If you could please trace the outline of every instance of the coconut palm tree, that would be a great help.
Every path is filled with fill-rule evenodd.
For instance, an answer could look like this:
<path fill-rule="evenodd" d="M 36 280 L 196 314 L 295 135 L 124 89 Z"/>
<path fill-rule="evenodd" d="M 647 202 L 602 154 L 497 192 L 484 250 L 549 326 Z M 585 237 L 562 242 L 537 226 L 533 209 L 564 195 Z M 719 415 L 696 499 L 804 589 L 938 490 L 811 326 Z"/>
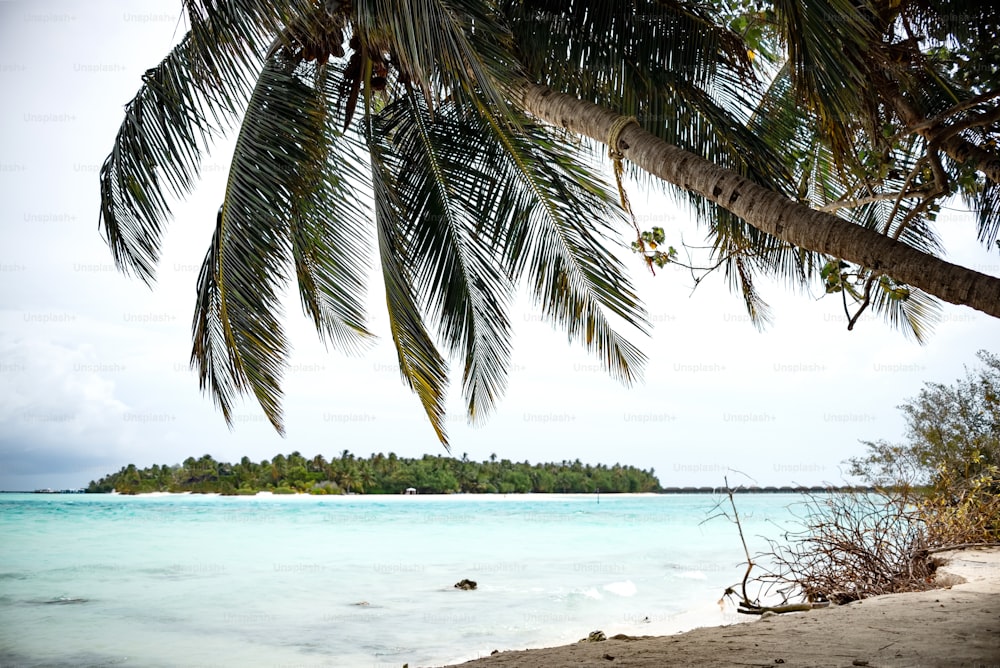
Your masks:
<path fill-rule="evenodd" d="M 613 197 L 580 165 L 579 148 L 506 104 L 506 68 L 516 66 L 501 18 L 485 6 L 461 13 L 434 2 L 377 5 L 301 2 L 199 3 L 186 2 L 190 31 L 160 65 L 147 73 L 102 171 L 102 222 L 118 267 L 151 282 L 169 208 L 165 190 L 180 194 L 190 188 L 205 141 L 243 113 L 226 194 L 216 220 L 216 230 L 199 277 L 192 362 L 228 421 L 236 393 L 253 393 L 276 428 L 282 430 L 279 383 L 288 348 L 278 316 L 278 293 L 293 265 L 303 306 L 324 338 L 352 351 L 369 338 L 363 305 L 370 246 L 377 245 L 391 330 L 404 380 L 417 393 L 438 436 L 446 443 L 443 421 L 447 364 L 434 339 L 463 364 L 463 386 L 471 419 L 486 415 L 502 392 L 509 356 L 510 323 L 506 312 L 515 284 L 528 282 L 545 315 L 599 355 L 611 373 L 627 382 L 635 378 L 644 357 L 610 325 L 609 314 L 641 328 L 644 314 L 618 262 L 606 248 L 607 225 L 593 218 L 616 219 Z"/>
<path fill-rule="evenodd" d="M 608 245 L 626 200 L 596 179 L 587 144 L 574 143 L 560 128 L 604 142 L 635 166 L 687 193 L 705 217 L 753 310 L 752 272 L 762 270 L 803 282 L 818 273 L 820 253 L 874 270 L 942 298 L 1000 316 L 1000 280 L 949 264 L 921 249 L 794 200 L 796 170 L 755 131 L 748 115 L 760 101 L 744 83 L 752 73 L 743 42 L 694 3 L 516 2 L 413 0 L 362 2 L 185 0 L 189 32 L 158 66 L 147 72 L 101 172 L 102 223 L 117 266 L 149 283 L 153 280 L 171 197 L 191 189 L 203 151 L 228 125 L 240 124 L 227 187 L 198 283 L 192 364 L 228 421 L 236 394 L 252 393 L 279 432 L 282 428 L 280 380 L 289 349 L 280 322 L 279 292 L 294 267 L 302 305 L 324 339 L 347 350 L 359 350 L 370 337 L 363 303 L 372 247 L 384 280 L 389 323 L 403 379 L 418 395 L 438 437 L 447 445 L 443 422 L 449 357 L 459 359 L 470 420 L 486 416 L 503 392 L 510 350 L 509 300 L 517 284 L 526 283 L 547 318 L 599 355 L 607 370 L 626 383 L 637 377 L 644 356 L 610 325 L 612 316 L 642 330 L 644 312 Z M 822 7 L 859 12 L 848 0 L 826 0 Z"/>
<path fill-rule="evenodd" d="M 440 3 L 185 2 L 190 31 L 164 60 L 146 74 L 102 170 L 102 224 L 119 268 L 152 282 L 169 208 L 168 195 L 190 190 L 204 148 L 228 123 L 241 122 L 225 197 L 216 217 L 216 230 L 199 277 L 192 363 L 228 421 L 236 394 L 253 393 L 276 428 L 282 430 L 279 383 L 288 348 L 278 316 L 280 289 L 293 265 L 303 306 L 325 339 L 353 351 L 369 338 L 363 305 L 369 248 L 375 245 L 385 287 L 390 327 L 404 381 L 417 393 L 438 436 L 446 443 L 443 421 L 448 356 L 459 358 L 470 420 L 486 415 L 503 392 L 510 350 L 509 302 L 517 284 L 527 284 L 546 317 L 597 354 L 611 374 L 627 383 L 636 378 L 644 358 L 637 348 L 610 325 L 612 316 L 642 330 L 644 313 L 607 241 L 622 217 L 613 194 L 594 177 L 585 151 L 561 133 L 539 125 L 509 101 L 524 72 L 509 21 L 488 3 L 468 3 L 457 9 Z M 714 60 L 706 57 L 692 78 L 712 69 Z"/>
<path fill-rule="evenodd" d="M 930 224 L 943 199 L 958 191 L 979 215 L 979 239 L 992 246 L 1000 230 L 1000 207 L 996 207 L 1000 116 L 992 103 L 1000 94 L 995 58 L 990 60 L 1000 15 L 993 5 L 940 1 L 924 3 L 840 0 L 794 1 L 768 3 L 759 22 L 771 30 L 772 44 L 784 47 L 766 76 L 770 78 L 748 127 L 781 158 L 791 176 L 792 189 L 754 187 L 767 183 L 710 157 L 708 161 L 689 155 L 698 151 L 670 140 L 661 128 L 645 123 L 626 126 L 617 136 L 623 157 L 664 182 L 713 202 L 769 236 L 770 242 L 750 244 L 754 254 L 764 253 L 778 269 L 791 258 L 772 251 L 810 249 L 825 254 L 822 278 L 832 277 L 829 267 L 848 259 L 863 276 L 863 308 L 871 303 L 920 338 L 927 322 L 933 319 L 933 306 L 920 289 L 950 302 L 968 305 L 993 315 L 1000 313 L 1000 279 L 938 260 L 941 249 Z M 523 84 L 519 103 L 535 116 L 598 141 L 606 141 L 620 117 L 617 109 L 608 108 L 605 89 L 570 89 L 557 77 L 550 83 L 543 73 L 535 79 L 548 85 Z M 711 220 L 717 251 L 743 246 L 753 231 L 736 228 L 737 236 L 728 239 L 731 221 Z M 747 302 L 753 316 L 754 296 L 751 285 Z M 971 17 L 971 21 L 954 21 L 956 15 Z M 920 104 L 922 114 L 909 109 Z"/>
<path fill-rule="evenodd" d="M 310 472 L 317 473 L 324 473 L 326 470 L 328 465 L 323 455 L 321 454 L 316 454 L 310 461 L 308 469 Z"/>
<path fill-rule="evenodd" d="M 375 472 L 370 461 L 366 460 L 359 466 L 357 474 L 357 491 L 361 492 L 370 491 L 375 486 L 377 479 Z"/>
<path fill-rule="evenodd" d="M 771 31 L 771 44 L 783 43 L 774 74 L 754 116 L 754 131 L 772 146 L 779 146 L 796 183 L 798 200 L 933 255 L 944 253 L 933 223 L 945 200 L 958 193 L 977 214 L 979 239 L 992 246 L 1000 229 L 1000 209 L 996 205 L 999 156 L 1000 116 L 990 101 L 1000 95 L 1000 72 L 995 64 L 995 35 L 1000 23 L 1000 12 L 992 5 L 936 0 L 929 2 L 774 2 L 773 11 L 756 17 L 757 25 Z M 837 267 L 846 263 L 830 261 L 822 270 L 828 291 L 852 294 L 859 307 L 849 318 L 849 329 L 869 305 L 882 312 L 893 322 L 904 323 L 919 340 L 936 314 L 936 304 L 922 291 L 901 284 L 874 265 Z M 855 276 L 854 286 L 843 278 L 847 275 Z"/>

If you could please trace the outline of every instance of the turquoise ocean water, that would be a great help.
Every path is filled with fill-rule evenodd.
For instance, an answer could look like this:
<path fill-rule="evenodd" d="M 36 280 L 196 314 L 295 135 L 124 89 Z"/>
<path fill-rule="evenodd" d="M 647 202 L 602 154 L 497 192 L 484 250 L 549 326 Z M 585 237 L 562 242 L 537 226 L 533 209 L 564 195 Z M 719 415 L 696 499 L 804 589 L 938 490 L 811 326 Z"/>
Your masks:
<path fill-rule="evenodd" d="M 159 666 L 386 667 L 439 665 L 488 655 L 492 651 L 571 643 L 598 629 L 610 634 L 652 635 L 741 621 L 732 607 L 717 604 L 725 588 L 741 580 L 743 555 L 735 525 L 723 518 L 708 520 L 720 498 L 709 495 L 566 495 L 342 497 L 290 496 L 225 497 L 190 495 L 149 496 L 0 494 L 0 666 Z M 738 495 L 737 501 L 752 550 L 767 547 L 760 535 L 778 537 L 795 495 Z M 477 591 L 458 591 L 452 585 L 465 577 L 479 582 Z"/>

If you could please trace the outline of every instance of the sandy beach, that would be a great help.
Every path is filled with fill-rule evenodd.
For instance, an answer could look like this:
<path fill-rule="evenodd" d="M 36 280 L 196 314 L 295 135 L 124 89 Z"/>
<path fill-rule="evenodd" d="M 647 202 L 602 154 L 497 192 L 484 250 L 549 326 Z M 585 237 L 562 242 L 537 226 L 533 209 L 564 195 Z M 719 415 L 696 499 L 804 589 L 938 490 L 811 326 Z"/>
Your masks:
<path fill-rule="evenodd" d="M 667 666 L 774 666 L 819 667 L 869 666 L 873 668 L 933 668 L 951 666 L 1000 668 L 1000 548 L 955 551 L 938 555 L 948 561 L 938 571 L 941 582 L 957 582 L 949 587 L 922 592 L 882 596 L 824 609 L 766 617 L 749 623 L 698 629 L 673 636 L 612 639 L 550 648 L 500 652 L 494 655 L 460 664 L 464 667 L 573 668 L 584 666 L 624 666 L 649 668 Z"/>

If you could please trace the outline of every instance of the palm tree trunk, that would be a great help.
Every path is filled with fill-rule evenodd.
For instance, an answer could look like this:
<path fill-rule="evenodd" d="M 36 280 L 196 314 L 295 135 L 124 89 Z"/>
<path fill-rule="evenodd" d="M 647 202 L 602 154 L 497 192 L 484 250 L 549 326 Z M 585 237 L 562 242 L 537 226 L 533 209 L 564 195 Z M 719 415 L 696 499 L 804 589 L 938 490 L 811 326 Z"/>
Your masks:
<path fill-rule="evenodd" d="M 918 288 L 947 302 L 970 307 L 1000 318 L 1000 279 L 943 260 L 830 214 L 801 205 L 736 173 L 664 141 L 631 123 L 621 132 L 618 147 L 626 158 L 645 171 L 672 184 L 704 197 L 737 215 L 756 228 L 798 247 L 839 258 L 888 275 L 897 281 Z M 541 120 L 605 143 L 612 125 L 619 116 L 616 112 L 536 84 L 525 82 L 518 91 L 522 108 Z"/>

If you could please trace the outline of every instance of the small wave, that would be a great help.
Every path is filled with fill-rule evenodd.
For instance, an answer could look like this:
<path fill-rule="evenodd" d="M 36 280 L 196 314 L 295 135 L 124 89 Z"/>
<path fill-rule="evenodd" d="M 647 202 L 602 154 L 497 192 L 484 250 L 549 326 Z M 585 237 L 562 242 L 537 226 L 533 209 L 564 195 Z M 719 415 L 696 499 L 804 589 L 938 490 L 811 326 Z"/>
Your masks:
<path fill-rule="evenodd" d="M 90 599 L 74 597 L 57 597 L 57 598 L 29 601 L 32 603 L 43 605 L 69 605 L 80 604 L 89 602 Z"/>
<path fill-rule="evenodd" d="M 87 652 L 76 655 L 69 659 L 55 658 L 40 659 L 19 653 L 0 651 L 0 666 L 17 666 L 29 668 L 77 668 L 81 666 L 104 667 L 130 663 L 129 657 L 101 655 L 95 653 Z"/>
<path fill-rule="evenodd" d="M 705 573 L 701 571 L 685 571 L 677 575 L 683 578 L 697 580 L 707 580 L 707 577 Z"/>
<path fill-rule="evenodd" d="M 629 580 L 619 582 L 614 582 L 603 586 L 604 590 L 617 595 L 625 597 L 635 596 L 637 589 L 636 585 Z"/>

